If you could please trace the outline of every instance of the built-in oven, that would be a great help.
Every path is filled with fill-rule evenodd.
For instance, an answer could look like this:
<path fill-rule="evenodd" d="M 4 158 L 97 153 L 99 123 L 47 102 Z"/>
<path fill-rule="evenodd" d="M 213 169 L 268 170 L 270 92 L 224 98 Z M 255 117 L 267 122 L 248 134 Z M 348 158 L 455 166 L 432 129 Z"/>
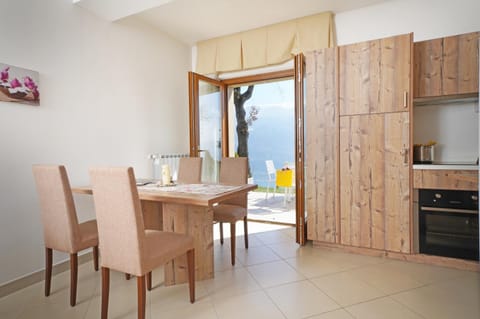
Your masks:
<path fill-rule="evenodd" d="M 419 192 L 419 247 L 420 253 L 434 255 L 450 257 L 473 260 L 478 260 L 479 256 L 479 235 L 478 202 L 478 191 L 439 190 L 421 189 Z"/>

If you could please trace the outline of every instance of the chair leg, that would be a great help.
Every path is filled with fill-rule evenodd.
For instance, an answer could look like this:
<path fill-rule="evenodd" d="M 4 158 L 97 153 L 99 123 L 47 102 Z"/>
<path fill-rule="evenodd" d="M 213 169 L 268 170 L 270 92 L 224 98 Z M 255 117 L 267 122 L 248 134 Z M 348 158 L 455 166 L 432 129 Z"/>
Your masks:
<path fill-rule="evenodd" d="M 236 237 L 235 233 L 236 223 L 230 223 L 231 235 L 231 264 L 234 265 L 235 265 L 235 261 Z"/>
<path fill-rule="evenodd" d="M 141 276 L 138 276 L 137 279 L 138 309 L 138 319 L 145 319 L 146 298 L 146 296 L 145 275 Z"/>
<path fill-rule="evenodd" d="M 99 259 L 98 246 L 94 246 L 93 249 L 93 256 L 94 266 L 94 270 L 97 271 L 99 270 Z"/>
<path fill-rule="evenodd" d="M 152 272 L 148 272 L 146 276 L 147 287 L 148 291 L 151 291 L 152 289 Z"/>
<path fill-rule="evenodd" d="M 46 247 L 45 250 L 45 261 L 46 265 L 45 280 L 45 296 L 49 296 L 50 294 L 51 281 L 52 271 L 52 262 L 53 264 L 52 258 L 53 252 L 51 248 Z"/>
<path fill-rule="evenodd" d="M 248 249 L 248 229 L 247 216 L 245 216 L 244 219 L 244 236 L 245 244 L 245 248 Z"/>
<path fill-rule="evenodd" d="M 187 251 L 187 255 L 188 273 L 189 286 L 190 300 L 191 303 L 194 303 L 195 299 L 195 253 L 194 255 L 195 249 L 190 249 L 192 250 Z"/>
<path fill-rule="evenodd" d="M 125 276 L 126 280 L 130 280 L 131 279 L 131 275 L 126 273 L 125 272 Z"/>
<path fill-rule="evenodd" d="M 219 222 L 220 236 L 220 242 L 223 246 L 224 241 L 223 230 L 223 223 L 221 222 Z"/>
<path fill-rule="evenodd" d="M 77 253 L 72 253 L 74 254 L 70 254 L 70 282 L 71 280 L 70 287 L 70 304 L 72 307 L 75 306 L 76 302 L 77 287 L 78 271 L 78 257 Z"/>
<path fill-rule="evenodd" d="M 101 319 L 107 319 L 108 315 L 109 292 L 110 274 L 110 269 L 108 268 L 102 267 L 102 294 L 101 315 Z"/>

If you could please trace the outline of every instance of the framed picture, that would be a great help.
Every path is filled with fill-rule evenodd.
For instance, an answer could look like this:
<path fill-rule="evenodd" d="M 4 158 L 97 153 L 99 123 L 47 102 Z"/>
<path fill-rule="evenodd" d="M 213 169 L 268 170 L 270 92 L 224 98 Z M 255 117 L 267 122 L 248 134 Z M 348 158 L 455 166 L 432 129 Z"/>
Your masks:
<path fill-rule="evenodd" d="M 39 73 L 37 72 L 6 64 L 0 63 L 0 101 L 15 102 L 37 106 L 40 106 L 40 94 L 38 85 L 39 81 Z"/>

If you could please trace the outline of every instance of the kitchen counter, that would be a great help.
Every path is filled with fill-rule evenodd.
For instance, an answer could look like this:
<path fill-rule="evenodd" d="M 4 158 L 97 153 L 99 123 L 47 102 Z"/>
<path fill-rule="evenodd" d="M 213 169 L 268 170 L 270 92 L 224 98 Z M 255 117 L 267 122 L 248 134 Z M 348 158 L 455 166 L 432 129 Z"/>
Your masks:
<path fill-rule="evenodd" d="M 413 167 L 414 170 L 478 170 L 480 166 L 473 164 L 414 164 Z"/>

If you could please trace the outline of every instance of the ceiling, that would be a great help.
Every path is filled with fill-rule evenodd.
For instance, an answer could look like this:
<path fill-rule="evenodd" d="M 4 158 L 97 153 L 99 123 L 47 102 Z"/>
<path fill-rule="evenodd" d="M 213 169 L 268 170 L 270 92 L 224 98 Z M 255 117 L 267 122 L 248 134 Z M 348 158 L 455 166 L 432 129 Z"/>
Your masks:
<path fill-rule="evenodd" d="M 117 21 L 127 17 L 134 17 L 140 19 L 185 44 L 192 45 L 198 41 L 252 29 L 325 11 L 332 11 L 336 13 L 356 9 L 389 0 L 240 0 L 107 0 L 72 0 L 75 4 L 79 5 L 110 21 Z"/>

